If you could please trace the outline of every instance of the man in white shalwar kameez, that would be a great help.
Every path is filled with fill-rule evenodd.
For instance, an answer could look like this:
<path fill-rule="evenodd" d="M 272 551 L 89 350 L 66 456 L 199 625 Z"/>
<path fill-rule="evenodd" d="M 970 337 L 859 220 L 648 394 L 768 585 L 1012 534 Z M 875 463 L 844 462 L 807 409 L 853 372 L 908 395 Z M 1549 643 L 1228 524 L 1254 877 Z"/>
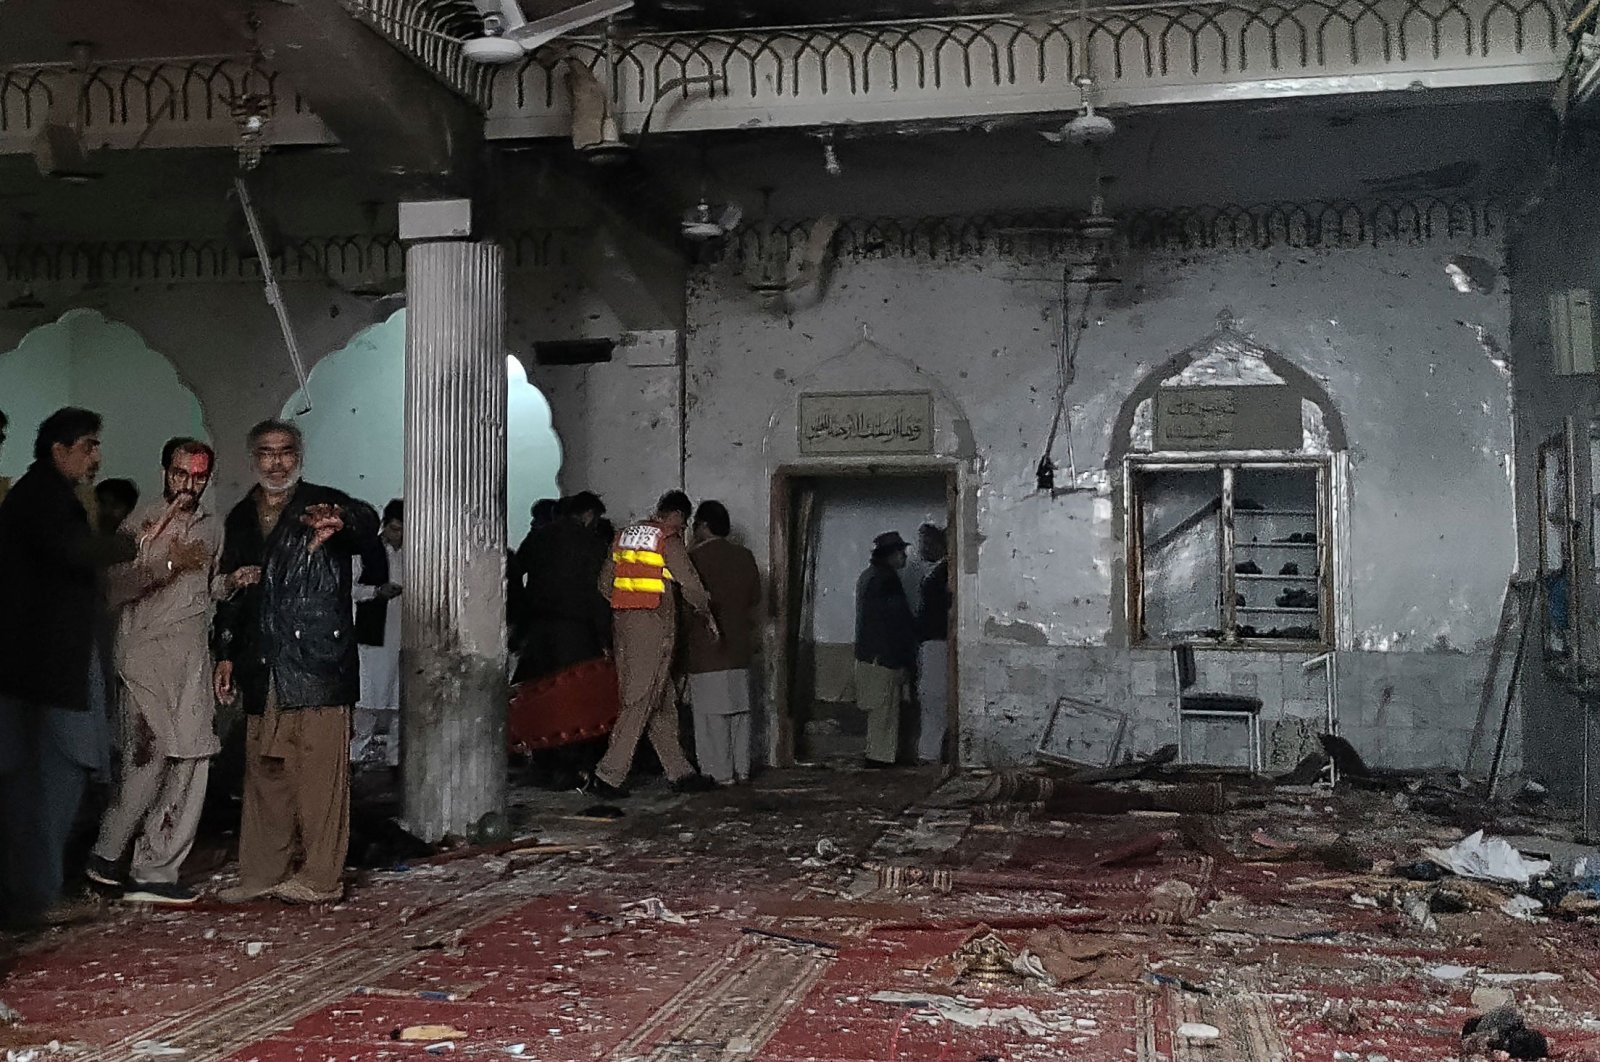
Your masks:
<path fill-rule="evenodd" d="M 354 715 L 351 761 L 357 763 L 381 762 L 390 767 L 399 766 L 399 680 L 401 637 L 401 608 L 394 600 L 402 591 L 404 576 L 402 553 L 403 531 L 403 501 L 394 498 L 384 507 L 381 534 L 386 570 L 381 573 L 369 570 L 360 554 L 353 559 L 353 595 L 360 660 L 360 695 Z"/>
<path fill-rule="evenodd" d="M 227 578 L 214 575 L 223 537 L 222 522 L 199 504 L 214 465 L 211 447 L 193 439 L 174 439 L 165 447 L 163 497 L 132 512 L 122 529 L 138 541 L 138 557 L 108 572 L 110 604 L 121 607 L 114 657 L 121 690 L 121 778 L 116 798 L 106 813 L 86 873 L 101 886 L 120 887 L 127 901 L 173 905 L 193 904 L 197 895 L 179 882 L 179 872 L 195 841 L 207 784 L 209 761 L 220 749 L 214 730 L 209 633 L 212 603 L 259 579 L 259 569 L 242 569 Z M 125 876 L 119 868 L 131 845 L 131 866 Z"/>

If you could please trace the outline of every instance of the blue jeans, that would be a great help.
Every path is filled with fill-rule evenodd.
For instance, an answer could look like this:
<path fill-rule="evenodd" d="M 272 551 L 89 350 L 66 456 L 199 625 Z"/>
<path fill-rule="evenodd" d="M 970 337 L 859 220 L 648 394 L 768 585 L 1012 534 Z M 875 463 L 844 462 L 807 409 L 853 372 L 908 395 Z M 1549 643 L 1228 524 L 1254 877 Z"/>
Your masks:
<path fill-rule="evenodd" d="M 88 780 L 96 773 L 103 773 L 109 762 L 109 728 L 104 677 L 96 660 L 92 665 L 89 709 L 75 711 L 0 697 L 0 823 L 0 912 L 8 920 L 31 922 L 60 900 L 65 880 L 64 856 Z"/>

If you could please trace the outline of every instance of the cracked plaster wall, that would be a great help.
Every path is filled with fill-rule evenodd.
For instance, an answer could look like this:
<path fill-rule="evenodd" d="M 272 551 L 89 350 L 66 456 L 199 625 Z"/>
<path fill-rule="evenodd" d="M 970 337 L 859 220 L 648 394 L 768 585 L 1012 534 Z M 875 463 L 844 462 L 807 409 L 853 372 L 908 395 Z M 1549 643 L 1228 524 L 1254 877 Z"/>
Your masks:
<path fill-rule="evenodd" d="M 1596 221 L 1600 198 L 1592 185 L 1596 150 L 1593 146 L 1568 159 L 1555 185 L 1544 190 L 1543 207 L 1527 218 L 1509 257 L 1515 279 L 1510 349 L 1515 378 L 1519 572 L 1531 578 L 1539 571 L 1538 455 L 1541 444 L 1563 433 L 1567 417 L 1573 419 L 1580 463 L 1587 463 L 1585 436 L 1600 422 L 1600 376 L 1555 374 L 1547 296 L 1562 289 L 1600 289 L 1600 222 Z M 1600 763 L 1600 733 L 1593 694 L 1585 698 L 1546 665 L 1544 616 L 1536 605 L 1522 676 L 1520 728 L 1520 749 L 1528 772 L 1563 800 L 1578 801 L 1584 787 L 1585 743 L 1590 763 Z M 1578 587 L 1590 668 L 1600 655 L 1600 617 L 1594 583 Z M 1595 556 L 1592 510 L 1582 497 L 1578 501 L 1578 555 Z M 1600 770 L 1588 779 L 1591 813 L 1600 816 Z M 1600 468 L 1590 474 L 1600 483 Z"/>
<path fill-rule="evenodd" d="M 793 406 L 801 390 L 935 390 L 939 454 L 961 468 L 971 514 L 961 527 L 958 629 L 964 760 L 990 764 L 1029 760 L 1056 697 L 1069 694 L 1129 707 L 1134 719 L 1127 748 L 1147 749 L 1173 739 L 1169 654 L 1130 648 L 1121 617 L 1120 499 L 1104 489 L 1049 499 L 1034 491 L 1034 468 L 1051 418 L 1057 266 L 985 258 L 947 261 L 869 260 L 844 262 L 820 305 L 785 318 L 766 313 L 730 270 L 704 271 L 690 287 L 688 488 L 693 496 L 720 496 L 765 566 L 772 472 L 793 455 Z M 1476 689 L 1514 549 L 1508 462 L 1511 446 L 1510 383 L 1479 337 L 1507 335 L 1506 289 L 1492 296 L 1458 294 L 1446 280 L 1443 261 L 1460 250 L 1499 260 L 1493 246 L 1457 246 L 1166 255 L 1145 259 L 1119 295 L 1092 314 L 1068 398 L 1078 472 L 1104 467 L 1119 407 L 1146 374 L 1214 329 L 1218 310 L 1230 307 L 1244 330 L 1321 381 L 1346 422 L 1351 449 L 1351 592 L 1345 602 L 1355 639 L 1341 659 L 1343 729 L 1375 763 L 1409 767 L 1462 761 L 1476 710 Z M 1255 683 L 1271 714 L 1320 713 L 1320 692 L 1284 654 L 1230 654 L 1218 684 Z M 1058 484 L 1066 481 L 1066 446 L 1057 444 Z"/>

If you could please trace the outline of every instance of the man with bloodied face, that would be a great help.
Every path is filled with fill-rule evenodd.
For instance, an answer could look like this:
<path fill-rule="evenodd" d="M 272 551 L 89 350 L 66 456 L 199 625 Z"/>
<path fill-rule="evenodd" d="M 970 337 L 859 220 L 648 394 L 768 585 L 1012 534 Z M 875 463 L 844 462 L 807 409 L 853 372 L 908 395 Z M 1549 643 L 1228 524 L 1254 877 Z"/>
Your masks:
<path fill-rule="evenodd" d="M 220 750 L 213 728 L 212 661 L 208 643 L 211 604 L 258 580 L 260 574 L 244 568 L 225 577 L 215 574 L 223 537 L 222 522 L 200 504 L 214 468 L 212 448 L 196 439 L 176 438 L 163 448 L 163 497 L 132 511 L 121 528 L 139 544 L 137 558 L 108 572 L 108 601 L 119 612 L 116 663 L 121 706 L 120 789 L 104 818 L 98 841 L 87 865 L 88 878 L 102 886 L 121 890 L 126 901 L 183 906 L 195 902 L 196 893 L 179 883 L 179 871 L 194 842 L 206 789 L 210 758 Z"/>

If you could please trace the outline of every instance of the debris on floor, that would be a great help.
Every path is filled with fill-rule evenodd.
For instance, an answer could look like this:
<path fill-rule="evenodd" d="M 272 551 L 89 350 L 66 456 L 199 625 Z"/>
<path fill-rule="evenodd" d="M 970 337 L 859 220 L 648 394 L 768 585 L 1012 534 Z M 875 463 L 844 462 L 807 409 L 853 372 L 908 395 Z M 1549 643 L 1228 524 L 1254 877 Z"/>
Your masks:
<path fill-rule="evenodd" d="M 1374 785 L 1334 789 L 1204 772 L 1159 758 L 1091 783 L 1061 766 L 998 774 L 778 771 L 749 787 L 683 800 L 637 790 L 625 820 L 581 819 L 582 794 L 518 794 L 515 846 L 460 850 L 357 877 L 346 904 L 315 911 L 263 904 L 164 911 L 109 908 L 96 921 L 12 944 L 4 997 L 23 1020 L 0 1027 L 0 1048 L 106 1061 L 179 1052 L 226 1062 L 383 1062 L 426 1054 L 534 1058 L 747 1058 L 755 1062 L 878 1062 L 885 1058 L 1048 1060 L 1255 1058 L 1412 1062 L 1510 1057 L 1591 1058 L 1600 1039 L 1600 854 L 1573 841 L 1577 828 L 1547 808 L 1447 800 L 1456 780 L 1376 774 Z"/>

